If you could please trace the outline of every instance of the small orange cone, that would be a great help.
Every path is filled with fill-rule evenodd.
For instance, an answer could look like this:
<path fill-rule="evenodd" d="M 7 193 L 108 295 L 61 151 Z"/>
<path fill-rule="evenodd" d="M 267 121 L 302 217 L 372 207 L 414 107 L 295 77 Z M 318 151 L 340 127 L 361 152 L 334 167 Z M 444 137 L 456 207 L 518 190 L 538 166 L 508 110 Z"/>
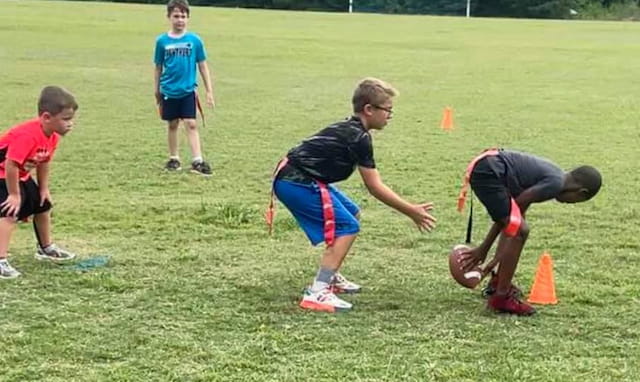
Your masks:
<path fill-rule="evenodd" d="M 531 303 L 544 305 L 551 304 L 557 304 L 558 301 L 556 297 L 553 272 L 553 265 L 551 257 L 546 251 L 540 258 L 533 285 L 529 297 L 527 301 Z"/>
<path fill-rule="evenodd" d="M 444 130 L 448 131 L 453 129 L 453 110 L 451 107 L 447 107 L 443 110 L 443 114 L 440 127 Z"/>

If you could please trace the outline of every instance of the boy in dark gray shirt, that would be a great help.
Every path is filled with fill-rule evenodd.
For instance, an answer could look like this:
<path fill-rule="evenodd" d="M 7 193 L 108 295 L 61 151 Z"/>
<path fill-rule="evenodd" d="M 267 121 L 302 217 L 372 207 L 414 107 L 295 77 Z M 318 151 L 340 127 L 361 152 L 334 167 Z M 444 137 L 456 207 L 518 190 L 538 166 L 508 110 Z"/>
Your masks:
<path fill-rule="evenodd" d="M 481 245 L 465 252 L 462 258 L 463 269 L 469 270 L 484 262 L 488 252 L 496 238 L 500 235 L 495 258 L 485 269 L 486 273 L 499 263 L 499 271 L 492 276 L 487 289 L 489 293 L 488 307 L 495 311 L 520 315 L 530 315 L 536 312 L 532 306 L 520 300 L 518 290 L 511 282 L 530 229 L 525 220 L 525 214 L 530 204 L 542 202 L 553 199 L 563 203 L 576 203 L 586 201 L 596 195 L 601 186 L 601 175 L 594 167 L 582 166 L 566 173 L 549 160 L 525 153 L 515 151 L 491 149 L 486 151 L 472 161 L 467 168 L 458 206 L 460 211 L 463 206 L 468 184 L 491 216 L 494 224 Z"/>

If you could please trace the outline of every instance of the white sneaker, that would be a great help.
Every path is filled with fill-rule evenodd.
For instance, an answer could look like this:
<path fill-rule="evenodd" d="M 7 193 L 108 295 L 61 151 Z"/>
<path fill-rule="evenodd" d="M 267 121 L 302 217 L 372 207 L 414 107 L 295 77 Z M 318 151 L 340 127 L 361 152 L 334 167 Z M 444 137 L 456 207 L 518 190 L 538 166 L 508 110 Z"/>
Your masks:
<path fill-rule="evenodd" d="M 0 278 L 1 278 L 9 279 L 18 277 L 22 274 L 21 273 L 11 266 L 6 259 L 2 259 L 4 260 L 0 260 Z"/>
<path fill-rule="evenodd" d="M 352 309 L 352 304 L 342 300 L 335 295 L 329 288 L 314 292 L 308 287 L 304 292 L 303 298 L 299 306 L 304 309 L 327 312 L 332 313 L 348 311 Z"/>
<path fill-rule="evenodd" d="M 330 287 L 333 293 L 344 293 L 351 294 L 358 293 L 362 290 L 361 286 L 348 280 L 342 275 L 339 273 L 335 273 L 334 277 L 331 283 Z"/>

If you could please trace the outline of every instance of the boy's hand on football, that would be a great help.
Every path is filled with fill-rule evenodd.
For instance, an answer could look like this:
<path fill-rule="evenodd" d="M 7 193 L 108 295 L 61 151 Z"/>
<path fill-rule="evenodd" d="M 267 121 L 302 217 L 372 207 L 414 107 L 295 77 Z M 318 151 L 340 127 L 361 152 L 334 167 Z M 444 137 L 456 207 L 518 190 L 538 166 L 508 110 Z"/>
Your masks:
<path fill-rule="evenodd" d="M 432 201 L 427 203 L 417 204 L 412 206 L 412 210 L 410 216 L 414 222 L 418 227 L 420 231 L 430 231 L 435 228 L 437 219 L 430 214 L 429 212 L 433 210 L 434 207 Z"/>
<path fill-rule="evenodd" d="M 6 216 L 13 217 L 17 217 L 20 209 L 21 203 L 21 195 L 12 195 L 10 194 L 4 202 L 0 205 L 0 209 Z"/>
<path fill-rule="evenodd" d="M 484 263 L 487 255 L 487 251 L 483 250 L 480 246 L 475 248 L 469 249 L 461 251 L 460 256 L 461 254 L 460 260 L 461 266 L 464 271 L 469 271 L 483 263 Z"/>

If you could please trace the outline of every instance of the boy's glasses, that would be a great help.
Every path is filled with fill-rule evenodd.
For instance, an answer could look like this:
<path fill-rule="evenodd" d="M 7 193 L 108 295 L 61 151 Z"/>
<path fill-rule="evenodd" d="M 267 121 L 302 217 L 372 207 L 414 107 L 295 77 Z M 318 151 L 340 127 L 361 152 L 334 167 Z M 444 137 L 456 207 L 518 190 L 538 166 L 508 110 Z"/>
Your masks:
<path fill-rule="evenodd" d="M 388 108 L 377 105 L 370 105 L 373 107 L 380 110 L 386 111 L 390 117 L 393 113 L 393 112 L 392 108 Z"/>

